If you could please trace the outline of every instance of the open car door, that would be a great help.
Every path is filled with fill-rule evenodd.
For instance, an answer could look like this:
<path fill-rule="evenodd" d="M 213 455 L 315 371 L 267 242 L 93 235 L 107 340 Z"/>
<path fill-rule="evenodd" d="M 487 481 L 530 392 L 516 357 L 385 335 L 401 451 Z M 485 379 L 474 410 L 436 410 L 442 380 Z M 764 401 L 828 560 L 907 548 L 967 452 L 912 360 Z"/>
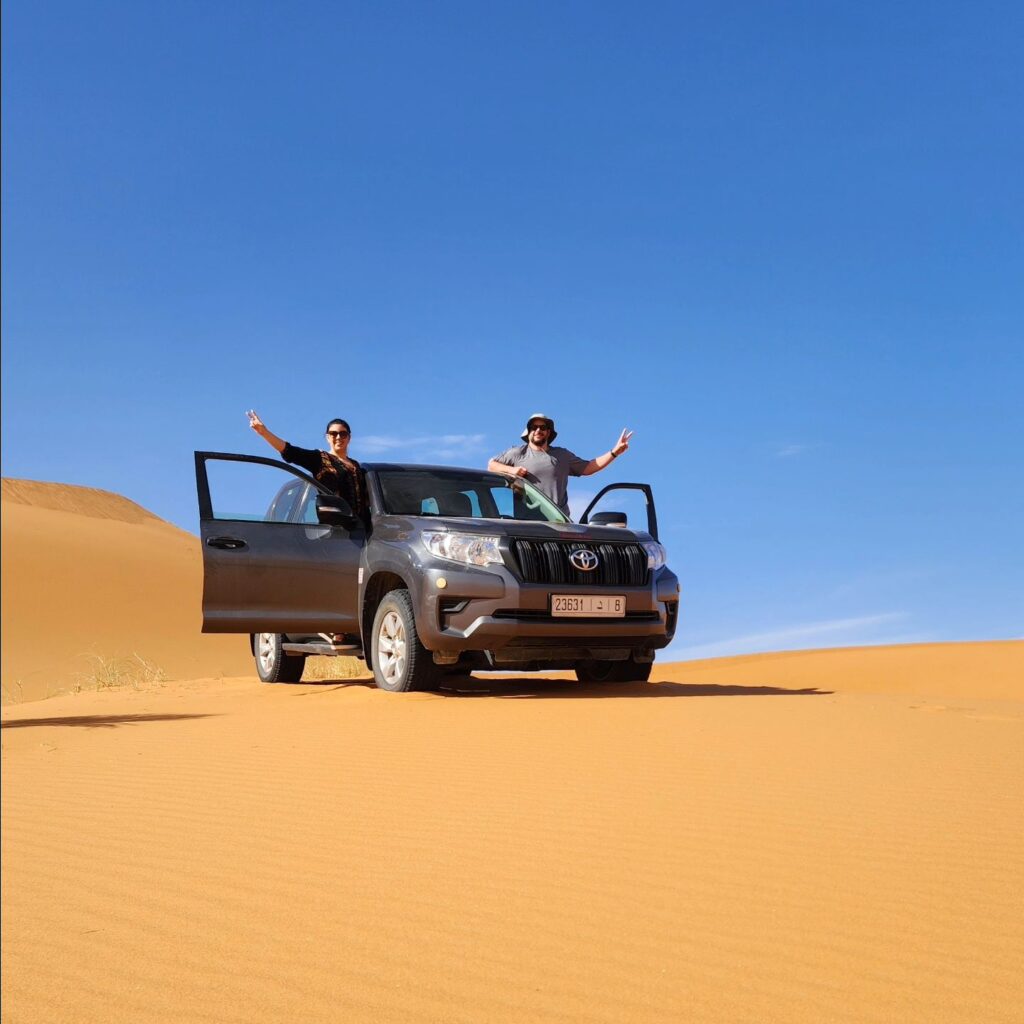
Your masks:
<path fill-rule="evenodd" d="M 648 484 L 634 483 L 614 483 L 605 487 L 599 492 L 588 506 L 579 520 L 581 524 L 587 524 L 594 509 L 605 495 L 614 490 L 630 490 L 642 492 L 645 499 L 647 522 L 647 531 L 653 540 L 658 540 L 658 532 L 656 510 L 652 490 Z"/>
<path fill-rule="evenodd" d="M 204 573 L 203 606 L 203 633 L 316 633 L 321 631 L 358 633 L 358 569 L 366 538 L 365 524 L 353 517 L 342 526 L 319 522 L 316 499 L 325 493 L 310 476 L 282 462 L 265 458 L 213 452 L 195 452 L 195 459 Z"/>

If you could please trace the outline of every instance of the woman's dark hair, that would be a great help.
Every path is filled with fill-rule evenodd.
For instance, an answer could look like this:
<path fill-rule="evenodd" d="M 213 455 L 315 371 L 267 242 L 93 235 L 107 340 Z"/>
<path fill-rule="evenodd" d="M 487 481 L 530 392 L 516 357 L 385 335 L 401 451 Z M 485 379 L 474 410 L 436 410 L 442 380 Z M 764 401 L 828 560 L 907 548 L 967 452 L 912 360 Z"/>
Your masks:
<path fill-rule="evenodd" d="M 351 434 L 351 428 L 348 422 L 343 419 L 336 418 L 329 421 L 325 429 L 325 435 L 334 425 L 339 425 Z"/>

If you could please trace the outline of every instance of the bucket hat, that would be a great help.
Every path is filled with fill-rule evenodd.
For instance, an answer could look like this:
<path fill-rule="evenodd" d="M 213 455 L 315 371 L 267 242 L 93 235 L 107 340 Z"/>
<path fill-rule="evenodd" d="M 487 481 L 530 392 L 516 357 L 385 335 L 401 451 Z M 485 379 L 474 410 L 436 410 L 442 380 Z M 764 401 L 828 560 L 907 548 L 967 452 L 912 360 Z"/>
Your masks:
<path fill-rule="evenodd" d="M 554 422 L 552 418 L 542 413 L 534 413 L 526 420 L 526 427 L 521 435 L 521 439 L 525 441 L 528 439 L 530 423 L 536 420 L 544 421 L 549 427 L 548 443 L 552 442 L 557 437 L 557 433 Z"/>

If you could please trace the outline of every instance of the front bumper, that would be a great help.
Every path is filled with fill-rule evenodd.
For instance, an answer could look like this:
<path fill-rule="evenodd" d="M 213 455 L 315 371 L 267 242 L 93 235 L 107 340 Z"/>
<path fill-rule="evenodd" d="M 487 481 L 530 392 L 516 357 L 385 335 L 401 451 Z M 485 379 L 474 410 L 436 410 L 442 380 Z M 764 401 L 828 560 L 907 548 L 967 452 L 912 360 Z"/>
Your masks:
<path fill-rule="evenodd" d="M 555 662 L 590 658 L 651 660 L 655 651 L 668 645 L 675 634 L 680 590 L 676 576 L 665 567 L 655 572 L 648 586 L 580 587 L 521 583 L 506 567 L 466 571 L 454 565 L 426 568 L 418 578 L 417 627 L 423 646 L 443 657 L 466 652 L 487 652 L 492 663 Z M 550 614 L 552 593 L 594 594 L 620 594 L 626 597 L 626 613 L 624 618 L 555 618 Z"/>

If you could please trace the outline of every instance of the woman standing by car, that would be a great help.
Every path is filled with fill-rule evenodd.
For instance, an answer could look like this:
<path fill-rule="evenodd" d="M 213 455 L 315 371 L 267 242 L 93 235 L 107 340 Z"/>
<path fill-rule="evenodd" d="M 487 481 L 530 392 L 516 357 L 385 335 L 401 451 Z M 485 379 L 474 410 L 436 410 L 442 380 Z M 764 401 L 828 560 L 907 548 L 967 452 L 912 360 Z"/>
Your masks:
<path fill-rule="evenodd" d="M 365 522 L 368 511 L 365 481 L 359 463 L 348 455 L 348 448 L 351 437 L 351 428 L 345 420 L 338 418 L 332 419 L 324 430 L 329 450 L 305 449 L 292 445 L 275 435 L 268 429 L 254 410 L 248 410 L 247 414 L 251 428 L 278 452 L 285 461 L 299 466 L 311 474 L 317 481 L 348 502 L 356 515 Z"/>
<path fill-rule="evenodd" d="M 348 447 L 351 437 L 351 429 L 347 421 L 337 418 L 330 420 L 325 429 L 325 436 L 330 450 L 306 449 L 292 445 L 272 433 L 254 410 L 247 410 L 250 427 L 278 452 L 286 462 L 297 465 L 309 472 L 317 481 L 348 502 L 354 513 L 364 524 L 368 522 L 369 512 L 364 475 L 358 462 L 348 455 Z M 337 647 L 348 644 L 350 638 L 342 633 L 320 633 L 328 642 Z"/>

